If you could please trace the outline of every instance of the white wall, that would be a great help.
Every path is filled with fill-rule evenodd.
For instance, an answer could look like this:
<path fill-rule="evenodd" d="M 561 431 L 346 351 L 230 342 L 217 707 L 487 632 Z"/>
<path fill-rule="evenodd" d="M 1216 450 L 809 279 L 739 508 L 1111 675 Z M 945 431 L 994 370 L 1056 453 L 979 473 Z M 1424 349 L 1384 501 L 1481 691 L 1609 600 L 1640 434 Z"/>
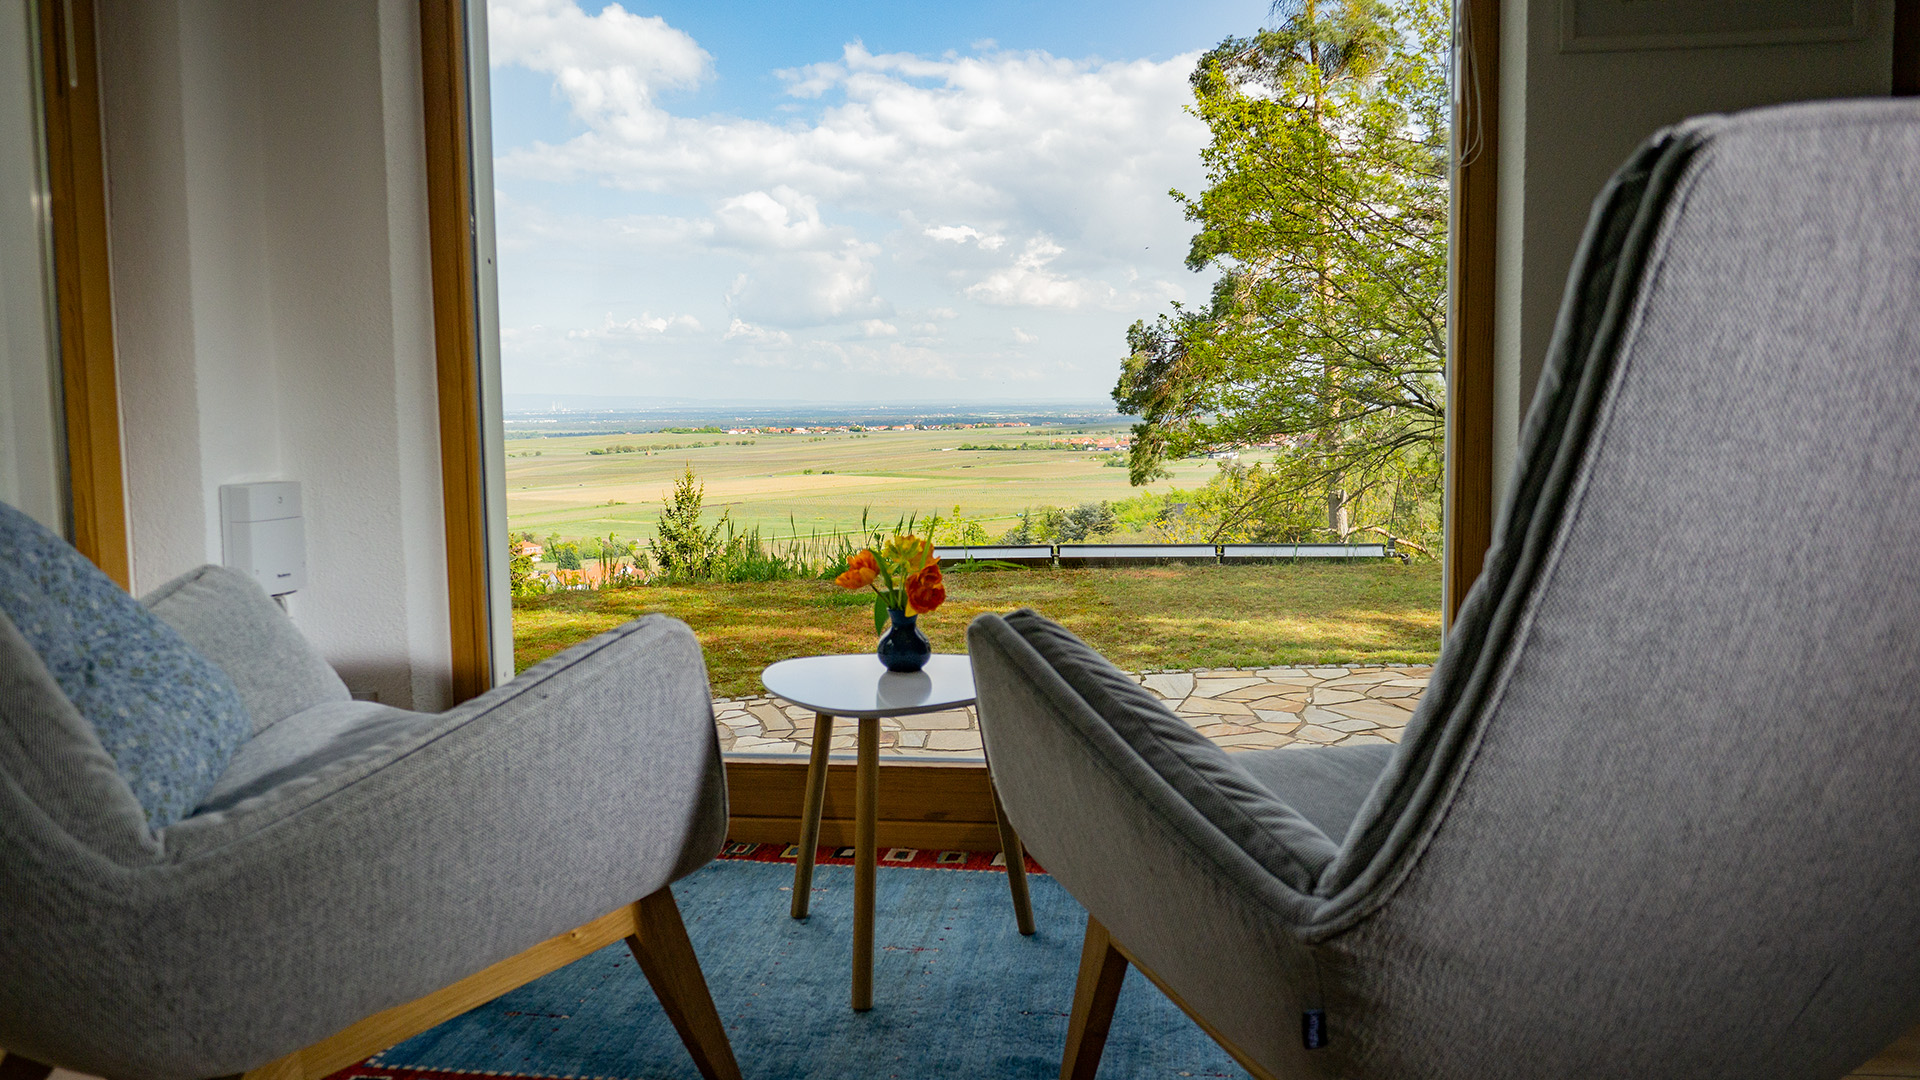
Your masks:
<path fill-rule="evenodd" d="M 434 709 L 445 699 L 449 662 L 416 14 L 405 0 L 233 3 L 218 0 L 102 0 L 101 42 L 116 320 L 126 440 L 134 583 L 138 592 L 221 555 L 216 495 L 221 484 L 268 479 L 295 479 L 303 484 L 310 585 L 290 599 L 295 620 L 355 688 L 397 705 Z"/>
<path fill-rule="evenodd" d="M 1560 0 L 1508 0 L 1502 5 L 1496 347 L 1496 495 L 1505 495 L 1519 423 L 1537 383 L 1565 280 L 1592 202 L 1615 168 L 1648 136 L 1661 127 L 1694 115 L 1800 100 L 1890 93 L 1892 0 L 1874 0 L 1866 37 L 1852 42 L 1607 52 L 1560 52 Z"/>

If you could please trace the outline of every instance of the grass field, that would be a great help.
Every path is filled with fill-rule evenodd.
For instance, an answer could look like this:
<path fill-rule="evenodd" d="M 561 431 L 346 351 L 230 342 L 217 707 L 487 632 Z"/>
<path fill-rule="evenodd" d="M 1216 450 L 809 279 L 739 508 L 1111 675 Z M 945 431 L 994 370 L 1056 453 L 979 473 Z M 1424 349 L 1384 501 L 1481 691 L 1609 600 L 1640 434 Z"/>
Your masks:
<path fill-rule="evenodd" d="M 977 613 L 1031 606 L 1068 626 L 1124 670 L 1335 663 L 1428 663 L 1439 648 L 1440 571 L 1436 560 L 1411 563 L 1161 567 L 1133 569 L 1016 570 L 947 574 L 948 602 L 920 623 L 939 651 L 964 652 L 964 626 Z M 575 591 L 515 600 L 516 668 L 521 670 L 561 649 L 648 612 L 666 612 L 691 624 L 703 644 L 715 696 L 739 696 L 761 692 L 758 673 L 773 661 L 807 654 L 869 651 L 874 644 L 869 593 L 847 593 L 822 580 L 645 587 L 597 592 Z"/>
<path fill-rule="evenodd" d="M 1013 526 L 1022 508 L 1124 499 L 1146 490 L 1199 486 L 1216 472 L 1215 462 L 1199 459 L 1173 463 L 1174 477 L 1143 489 L 1129 487 L 1127 469 L 1102 463 L 1122 455 L 1057 449 L 959 450 L 960 444 L 1042 445 L 1066 430 L 1107 436 L 1125 431 L 1117 427 L 886 431 L 819 435 L 613 434 L 561 437 L 510 437 L 506 443 L 509 528 L 571 539 L 614 533 L 629 540 L 652 537 L 663 497 L 688 464 L 706 485 L 706 521 L 728 510 L 739 528 L 758 526 L 768 539 L 791 535 L 790 519 L 801 536 L 857 530 L 864 510 L 873 522 L 889 524 L 906 514 L 951 516 L 956 505 L 995 537 Z M 590 454 L 610 446 L 638 446 L 637 452 Z"/>

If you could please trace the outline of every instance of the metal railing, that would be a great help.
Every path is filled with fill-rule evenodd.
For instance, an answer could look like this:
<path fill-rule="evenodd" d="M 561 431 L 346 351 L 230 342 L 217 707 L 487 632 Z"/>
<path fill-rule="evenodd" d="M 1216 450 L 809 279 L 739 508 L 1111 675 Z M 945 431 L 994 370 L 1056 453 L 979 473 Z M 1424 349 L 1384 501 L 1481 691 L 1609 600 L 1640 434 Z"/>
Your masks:
<path fill-rule="evenodd" d="M 1305 560 L 1350 560 L 1396 558 L 1406 562 L 1409 557 L 1390 541 L 1385 543 L 1339 544 L 1056 544 L 936 546 L 935 555 L 944 563 L 968 561 L 997 561 L 1028 565 L 1088 566 L 1169 563 L 1214 563 L 1295 562 Z"/>

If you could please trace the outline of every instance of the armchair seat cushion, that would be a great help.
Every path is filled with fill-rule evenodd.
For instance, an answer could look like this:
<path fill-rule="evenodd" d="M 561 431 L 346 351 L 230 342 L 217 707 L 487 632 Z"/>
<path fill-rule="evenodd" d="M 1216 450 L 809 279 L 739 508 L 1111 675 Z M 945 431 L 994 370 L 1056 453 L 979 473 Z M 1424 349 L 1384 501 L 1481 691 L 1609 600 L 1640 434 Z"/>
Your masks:
<path fill-rule="evenodd" d="M 252 721 L 230 678 L 164 622 L 132 598 L 76 550 L 23 512 L 0 502 L 0 598 L 0 606 L 79 714 L 86 720 L 143 809 L 150 829 L 158 830 L 187 815 L 206 796 L 236 750 L 252 733 Z"/>
<path fill-rule="evenodd" d="M 426 729 L 436 717 L 352 699 L 321 704 L 280 720 L 240 748 L 196 812 L 225 810 L 250 797 L 264 793 L 296 777 L 315 775 L 330 766 Z"/>
<path fill-rule="evenodd" d="M 1244 852 L 1272 874 L 1303 892 L 1311 890 L 1317 877 L 1337 853 L 1337 845 L 1252 776 L 1220 748 L 1068 630 L 1027 608 L 1008 615 L 1004 620 L 1109 730 L 1189 805 L 1198 810 L 1216 834 L 1201 841 L 1211 844 L 1217 837 Z M 1138 796 L 1147 801 L 1159 797 L 1154 789 L 1142 789 Z"/>
<path fill-rule="evenodd" d="M 1283 802 L 1326 834 L 1336 844 L 1343 843 L 1348 831 L 1396 748 L 1392 745 L 1299 747 L 1240 752 L 1232 759 Z"/>

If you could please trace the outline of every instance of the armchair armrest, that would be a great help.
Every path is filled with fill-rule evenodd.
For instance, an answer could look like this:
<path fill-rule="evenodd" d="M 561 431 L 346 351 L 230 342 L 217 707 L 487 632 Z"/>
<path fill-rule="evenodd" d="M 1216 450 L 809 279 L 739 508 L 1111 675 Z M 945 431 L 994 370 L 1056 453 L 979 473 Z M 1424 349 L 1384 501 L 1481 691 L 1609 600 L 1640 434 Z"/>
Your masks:
<path fill-rule="evenodd" d="M 1304 1007 L 1320 900 L 1313 890 L 1339 849 L 1319 827 L 1275 796 L 1209 744 L 1172 749 L 1178 718 L 1155 732 L 1149 718 L 1129 715 L 1132 683 L 1072 636 L 1028 611 L 1009 616 L 979 615 L 968 628 L 982 732 L 997 791 L 1027 850 L 1145 967 L 1228 1039 L 1263 1061 L 1289 1061 L 1300 1051 L 1298 1028 L 1274 1022 L 1274 1016 L 1298 1016 Z"/>

